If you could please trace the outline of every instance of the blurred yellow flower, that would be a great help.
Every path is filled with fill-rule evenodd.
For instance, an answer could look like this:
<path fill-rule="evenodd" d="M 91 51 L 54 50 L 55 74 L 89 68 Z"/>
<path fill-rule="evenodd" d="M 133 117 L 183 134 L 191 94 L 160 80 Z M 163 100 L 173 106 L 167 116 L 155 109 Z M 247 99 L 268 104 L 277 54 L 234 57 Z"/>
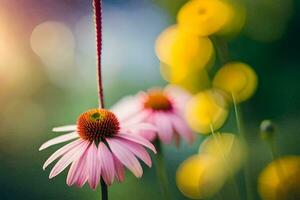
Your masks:
<path fill-rule="evenodd" d="M 162 63 L 167 65 L 171 68 L 172 72 L 172 76 L 170 78 L 174 81 L 178 81 L 186 77 L 188 72 L 195 69 L 203 69 L 214 60 L 214 50 L 213 45 L 210 39 L 206 37 L 198 37 L 188 34 L 181 32 L 176 25 L 174 25 L 169 27 L 164 31 L 160 34 L 156 42 L 155 48 L 157 57 L 159 58 Z"/>
<path fill-rule="evenodd" d="M 229 133 L 223 133 L 219 134 L 219 133 L 214 137 L 215 136 L 210 136 L 204 140 L 200 146 L 199 151 L 199 153 L 212 155 L 218 158 L 219 160 L 224 161 L 225 168 L 229 168 L 231 174 L 237 172 L 240 168 L 246 154 L 245 149 L 238 137 L 233 134 Z"/>
<path fill-rule="evenodd" d="M 206 199 L 211 197 L 220 190 L 223 185 L 225 181 L 225 175 L 223 167 L 219 164 L 219 160 L 209 155 L 195 155 L 190 157 L 181 164 L 178 169 L 176 175 L 176 180 L 177 186 L 182 193 L 186 196 L 192 199 Z"/>
<path fill-rule="evenodd" d="M 227 108 L 227 103 L 221 91 L 216 89 L 210 89 L 199 93 L 193 97 L 190 101 L 187 106 L 185 115 L 188 123 L 192 129 L 196 132 L 203 133 L 201 134 L 206 134 L 210 133 L 212 129 L 216 130 L 220 128 L 224 123 L 228 116 L 229 112 Z"/>
<path fill-rule="evenodd" d="M 191 0 L 184 5 L 180 10 L 177 17 L 178 23 L 183 30 L 187 32 L 195 34 L 199 36 L 207 36 L 215 34 L 225 36 L 230 36 L 240 31 L 244 24 L 246 15 L 244 7 L 239 4 L 223 0 Z"/>
<path fill-rule="evenodd" d="M 217 88 L 221 89 L 229 93 L 230 96 L 233 95 L 237 103 L 244 101 L 250 98 L 254 93 L 256 91 L 258 80 L 257 76 L 254 70 L 248 65 L 244 63 L 238 62 L 232 62 L 227 64 L 226 64 L 218 71 L 213 80 L 213 86 Z M 231 99 L 233 98 L 228 98 Z"/>
<path fill-rule="evenodd" d="M 258 189 L 261 196 L 263 200 L 295 200 L 300 199 L 300 156 L 287 156 L 274 161 L 267 166 L 262 172 L 259 177 L 258 184 Z"/>
<path fill-rule="evenodd" d="M 181 77 L 181 71 L 182 70 L 171 67 L 170 66 L 163 63 L 161 63 L 160 69 L 162 77 L 167 81 L 170 83 L 180 86 L 192 93 L 196 93 L 203 90 L 211 87 L 211 81 L 209 76 L 206 70 L 194 70 L 196 71 L 191 70 L 187 72 L 187 76 L 184 78 L 175 78 L 177 77 Z"/>

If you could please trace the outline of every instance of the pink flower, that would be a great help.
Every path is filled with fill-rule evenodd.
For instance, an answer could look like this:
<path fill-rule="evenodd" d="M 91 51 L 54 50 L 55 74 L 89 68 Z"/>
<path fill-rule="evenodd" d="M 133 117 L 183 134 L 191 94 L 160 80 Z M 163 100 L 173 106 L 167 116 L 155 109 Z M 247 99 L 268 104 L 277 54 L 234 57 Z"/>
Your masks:
<path fill-rule="evenodd" d="M 101 176 L 107 185 L 111 185 L 115 178 L 119 181 L 124 181 L 124 166 L 128 168 L 136 177 L 141 177 L 143 173 L 142 168 L 137 158 L 142 159 L 150 168 L 152 164 L 150 157 L 144 146 L 156 153 L 154 146 L 147 140 L 133 133 L 142 130 L 154 130 L 154 127 L 146 123 L 130 124 L 120 122 L 116 116 L 110 111 L 103 109 L 92 109 L 80 115 L 76 125 L 70 125 L 52 129 L 55 132 L 71 132 L 50 140 L 43 144 L 39 150 L 42 150 L 56 144 L 73 140 L 73 141 L 59 149 L 48 158 L 43 167 L 44 169 L 55 160 L 59 159 L 50 172 L 49 178 L 55 177 L 71 164 L 67 178 L 67 184 L 70 186 L 76 183 L 81 188 L 87 181 L 91 188 L 95 189 L 99 183 Z"/>
<path fill-rule="evenodd" d="M 179 143 L 181 137 L 189 143 L 193 142 L 195 138 L 192 132 L 184 119 L 184 111 L 186 103 L 190 99 L 190 95 L 185 91 L 179 87 L 171 86 L 167 86 L 164 90 L 160 89 L 154 89 L 147 92 L 141 92 L 134 96 L 126 97 L 114 106 L 111 110 L 113 110 L 119 118 L 126 122 L 130 124 L 139 123 L 149 123 L 153 125 L 158 131 L 148 130 L 144 130 L 139 132 L 140 135 L 149 140 L 153 140 L 157 137 L 163 142 L 167 144 L 171 143 L 174 138 L 177 144 Z"/>

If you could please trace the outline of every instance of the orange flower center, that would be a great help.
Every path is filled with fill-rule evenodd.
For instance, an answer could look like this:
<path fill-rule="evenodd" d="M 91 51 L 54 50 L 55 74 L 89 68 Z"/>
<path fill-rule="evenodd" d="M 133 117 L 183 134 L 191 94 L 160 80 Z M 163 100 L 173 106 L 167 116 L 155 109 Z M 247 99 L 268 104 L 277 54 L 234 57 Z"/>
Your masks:
<path fill-rule="evenodd" d="M 149 92 L 146 100 L 144 103 L 144 107 L 148 109 L 150 109 L 158 111 L 168 111 L 172 109 L 172 104 L 168 97 L 161 91 L 152 91 L 150 92 Z"/>
<path fill-rule="evenodd" d="M 107 110 L 103 109 L 92 109 L 87 111 L 80 115 L 77 121 L 77 130 L 81 138 L 91 141 L 94 141 L 99 142 L 103 140 L 108 137 L 112 137 L 113 135 L 118 133 L 120 126 L 119 122 L 116 116 L 111 112 Z"/>

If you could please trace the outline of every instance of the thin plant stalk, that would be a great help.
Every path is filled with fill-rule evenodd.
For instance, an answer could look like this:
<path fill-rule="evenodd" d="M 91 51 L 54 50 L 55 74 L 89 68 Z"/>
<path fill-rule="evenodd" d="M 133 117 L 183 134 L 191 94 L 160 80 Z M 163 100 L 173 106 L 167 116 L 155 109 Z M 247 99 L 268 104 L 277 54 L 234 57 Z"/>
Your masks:
<path fill-rule="evenodd" d="M 244 145 L 248 148 L 248 146 L 244 131 L 242 119 L 240 110 L 235 97 L 233 93 L 231 93 L 232 99 L 233 102 L 235 115 L 237 128 L 238 129 L 238 133 L 243 144 Z M 246 162 L 244 164 L 244 168 L 243 170 L 245 181 L 246 190 L 247 200 L 251 200 L 254 199 L 252 191 L 251 182 L 250 175 L 251 177 L 250 170 L 249 160 L 250 159 L 246 158 Z M 248 154 L 248 150 L 247 148 L 247 152 Z"/>
<path fill-rule="evenodd" d="M 271 154 L 272 161 L 274 161 L 279 157 L 277 151 L 275 144 L 275 142 L 274 138 L 272 138 L 268 140 L 268 142 Z M 284 174 L 284 170 L 280 162 L 280 160 L 277 160 L 277 164 L 275 166 L 279 180 L 283 180 Z"/>
<path fill-rule="evenodd" d="M 157 154 L 155 155 L 156 163 L 156 170 L 157 176 L 159 180 L 160 187 L 164 198 L 162 199 L 167 200 L 171 200 L 171 193 L 170 193 L 168 185 L 169 185 L 166 171 L 165 162 L 164 156 L 162 151 L 162 147 L 161 143 L 159 139 L 156 139 L 154 143 L 157 151 Z"/>
<path fill-rule="evenodd" d="M 102 0 L 93 0 L 93 6 L 95 25 L 96 39 L 97 59 L 97 68 L 98 88 L 98 94 L 99 104 L 99 108 L 103 108 L 105 107 L 104 100 L 104 95 L 103 90 L 101 62 L 102 46 Z M 101 181 L 101 199 L 104 200 L 108 200 L 108 188 L 106 184 L 102 178 L 101 177 L 100 183 Z"/>
<path fill-rule="evenodd" d="M 212 40 L 215 46 L 221 64 L 225 64 L 229 61 L 230 61 L 229 51 L 227 42 L 224 39 L 216 37 L 212 37 Z M 247 162 L 244 164 L 244 168 L 243 170 L 245 179 L 245 183 L 247 198 L 247 200 L 251 200 L 254 199 L 253 196 L 251 184 L 249 164 L 247 158 Z M 232 96 L 234 107 L 237 124 L 238 133 L 242 142 L 247 146 L 247 142 L 244 133 L 237 103 L 236 102 L 234 95 L 232 93 Z"/>
<path fill-rule="evenodd" d="M 231 170 L 230 169 L 229 165 L 225 156 L 221 148 L 221 146 L 219 142 L 219 138 L 221 137 L 219 133 L 215 133 L 214 130 L 212 123 L 210 126 L 212 135 L 217 144 L 217 148 L 222 157 L 226 169 L 229 174 L 230 181 L 232 185 L 236 198 L 234 199 L 239 200 L 241 200 L 241 198 L 238 186 L 236 181 Z"/>

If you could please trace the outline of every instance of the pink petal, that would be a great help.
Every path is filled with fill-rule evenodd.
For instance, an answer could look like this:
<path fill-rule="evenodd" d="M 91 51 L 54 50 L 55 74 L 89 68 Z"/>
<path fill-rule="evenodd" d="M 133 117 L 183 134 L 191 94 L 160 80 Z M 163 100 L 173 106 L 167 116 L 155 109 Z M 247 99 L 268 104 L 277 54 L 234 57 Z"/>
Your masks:
<path fill-rule="evenodd" d="M 120 161 L 112 154 L 114 162 L 115 169 L 115 173 L 116 177 L 119 182 L 123 182 L 125 178 L 125 172 L 124 167 Z"/>
<path fill-rule="evenodd" d="M 88 175 L 88 182 L 91 188 L 94 189 L 96 188 L 99 183 L 101 174 L 101 166 L 100 161 L 98 155 L 98 151 L 96 146 L 94 142 L 93 141 L 88 150 L 87 157 Z"/>
<path fill-rule="evenodd" d="M 82 155 L 81 158 L 77 160 L 72 163 L 68 173 L 66 182 L 68 186 L 69 186 L 73 185 L 76 181 L 76 178 L 78 175 L 77 176 L 78 172 L 78 167 L 80 166 L 80 162 L 81 164 L 83 157 L 82 159 Z"/>
<path fill-rule="evenodd" d="M 151 111 L 141 109 L 138 113 L 132 116 L 127 118 L 126 120 L 121 120 L 121 122 L 126 122 L 127 125 L 135 124 L 143 122 L 151 115 Z"/>
<path fill-rule="evenodd" d="M 113 139 L 106 139 L 107 143 L 108 141 L 109 146 L 113 153 L 120 161 L 122 163 L 137 177 L 141 177 L 143 173 L 142 167 L 137 159 L 134 155 L 133 153 L 123 146 L 121 145 L 112 138 Z"/>
<path fill-rule="evenodd" d="M 178 116 L 177 115 L 173 115 L 169 117 L 173 118 L 172 119 L 172 124 L 176 132 L 182 137 L 190 144 L 194 142 L 195 138 L 195 137 L 191 130 L 188 126 L 185 121 Z"/>
<path fill-rule="evenodd" d="M 64 155 L 56 164 L 51 171 L 49 177 L 50 179 L 56 176 L 60 173 L 71 163 L 79 158 L 84 152 L 88 146 L 89 144 L 89 142 L 84 142 L 75 147 Z"/>
<path fill-rule="evenodd" d="M 77 129 L 77 125 L 65 125 L 67 126 L 62 126 L 53 128 L 52 131 L 55 132 L 66 132 L 75 131 Z"/>
<path fill-rule="evenodd" d="M 182 108 L 185 107 L 186 103 L 190 100 L 191 96 L 191 94 L 182 88 L 177 86 L 171 85 L 170 85 L 165 88 L 165 92 L 174 102 L 177 106 Z"/>
<path fill-rule="evenodd" d="M 115 173 L 114 162 L 113 157 L 110 151 L 107 147 L 103 142 L 100 142 L 99 146 L 98 147 L 98 155 L 100 160 L 102 164 L 101 168 L 102 176 L 107 185 L 111 185 L 113 182 Z"/>
<path fill-rule="evenodd" d="M 173 138 L 173 130 L 170 118 L 168 117 L 169 115 L 162 113 L 156 113 L 155 117 L 154 118 L 154 123 L 155 123 L 158 130 L 158 136 L 162 142 L 166 143 L 167 144 L 171 143 L 171 142 Z"/>
<path fill-rule="evenodd" d="M 44 143 L 39 149 L 39 151 L 43 150 L 53 145 L 64 142 L 74 139 L 80 136 L 78 134 L 77 132 L 73 132 L 71 133 L 65 134 L 52 139 Z"/>
<path fill-rule="evenodd" d="M 148 123 L 136 123 L 138 124 L 133 124 L 127 125 L 127 124 L 121 128 L 120 132 L 125 133 L 131 134 L 138 135 L 144 138 L 149 141 L 153 141 L 156 136 L 157 130 L 152 124 Z"/>
<path fill-rule="evenodd" d="M 149 123 L 141 123 L 131 124 L 127 126 L 125 125 L 127 125 L 126 122 L 122 124 L 123 126 L 121 127 L 125 127 L 125 131 L 127 129 L 133 130 L 131 129 L 138 131 L 142 130 L 157 131 L 156 127 Z"/>
<path fill-rule="evenodd" d="M 78 184 L 82 186 L 86 181 L 87 179 L 87 175 L 84 171 L 86 167 L 86 155 L 87 150 L 85 150 L 85 151 L 78 160 L 74 161 L 71 166 L 68 173 L 67 180 L 67 185 L 71 186 L 72 185 L 76 182 L 80 183 L 82 184 Z M 83 180 L 85 181 L 80 180 L 80 177 L 83 176 Z"/>
<path fill-rule="evenodd" d="M 143 147 L 142 145 L 126 140 L 122 139 L 115 139 L 115 143 L 116 142 L 130 150 L 132 153 L 143 161 L 144 161 L 150 168 L 152 164 L 151 159 L 148 153 Z"/>
<path fill-rule="evenodd" d="M 81 139 L 77 139 L 79 140 L 76 140 L 62 147 L 52 154 L 46 161 L 43 166 L 44 171 L 46 167 L 59 157 L 63 155 L 80 144 L 84 141 Z"/>
<path fill-rule="evenodd" d="M 115 137 L 123 138 L 123 139 L 131 141 L 142 145 L 150 149 L 155 153 L 156 153 L 156 150 L 153 144 L 147 140 L 140 136 L 136 135 L 132 135 L 123 133 L 118 133 L 120 134 L 116 134 Z"/>
<path fill-rule="evenodd" d="M 110 109 L 118 118 L 121 121 L 127 120 L 129 118 L 137 114 L 142 108 L 141 100 L 140 99 L 139 95 L 134 95 L 136 96 L 128 96 L 122 99 L 117 103 Z"/>
<path fill-rule="evenodd" d="M 76 183 L 78 187 L 82 187 L 86 182 L 88 180 L 88 176 L 87 161 L 87 156 L 88 152 L 87 149 L 83 155 L 82 154 L 82 159 L 83 159 L 81 163 L 80 162 L 80 166 L 78 166 L 78 174 L 77 172 L 78 176 L 76 180 L 75 178 Z"/>

